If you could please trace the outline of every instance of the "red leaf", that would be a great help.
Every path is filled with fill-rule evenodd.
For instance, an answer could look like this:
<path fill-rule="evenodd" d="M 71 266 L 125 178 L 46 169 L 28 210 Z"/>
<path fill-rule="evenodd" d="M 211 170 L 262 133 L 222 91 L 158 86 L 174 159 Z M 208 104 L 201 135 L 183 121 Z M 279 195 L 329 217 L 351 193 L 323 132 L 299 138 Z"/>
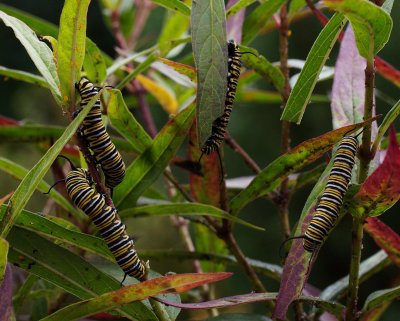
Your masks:
<path fill-rule="evenodd" d="M 9 118 L 0 115 L 0 126 L 18 126 L 20 125 L 19 122 Z"/>
<path fill-rule="evenodd" d="M 364 217 L 378 216 L 395 204 L 400 197 L 400 151 L 396 137 L 395 129 L 392 126 L 390 130 L 389 144 L 385 158 L 381 165 L 369 176 L 363 184 L 359 192 L 355 196 L 353 206 L 349 210 L 355 215 L 361 215 Z"/>
<path fill-rule="evenodd" d="M 397 265 L 400 267 L 400 236 L 396 233 L 388 226 L 377 218 L 371 217 L 366 219 L 367 222 L 364 226 L 365 230 L 367 231 L 377 244 L 380 247 L 384 250 L 393 261 Z"/>
<path fill-rule="evenodd" d="M 378 73 L 379 73 L 385 78 L 396 85 L 396 86 L 400 87 L 400 71 L 395 68 L 387 62 L 382 59 L 376 56 L 375 61 L 375 65 Z"/>

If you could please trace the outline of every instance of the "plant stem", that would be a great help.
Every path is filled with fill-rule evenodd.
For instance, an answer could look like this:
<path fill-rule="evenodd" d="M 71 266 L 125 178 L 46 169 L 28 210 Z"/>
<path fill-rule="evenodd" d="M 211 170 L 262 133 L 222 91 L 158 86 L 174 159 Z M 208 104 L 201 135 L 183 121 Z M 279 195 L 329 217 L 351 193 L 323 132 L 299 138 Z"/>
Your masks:
<path fill-rule="evenodd" d="M 363 218 L 353 216 L 352 239 L 352 247 L 349 277 L 349 290 L 347 302 L 346 319 L 348 321 L 355 320 L 357 317 L 358 287 L 359 287 L 359 269 L 361 257 L 363 230 Z M 365 90 L 364 113 L 364 121 L 372 117 L 373 107 L 374 102 L 373 98 L 374 90 L 374 78 L 375 74 L 374 69 L 374 38 L 371 30 L 370 35 L 369 48 L 367 60 L 367 65 L 365 71 Z M 371 139 L 371 125 L 368 125 L 363 129 L 362 144 L 360 151 L 360 165 L 358 182 L 363 183 L 368 176 L 369 165 L 372 158 L 370 145 Z"/>
<path fill-rule="evenodd" d="M 157 316 L 159 321 L 171 321 L 170 317 L 169 317 L 167 312 L 163 304 L 157 301 L 150 297 L 149 300 L 151 306 L 153 311 Z"/>
<path fill-rule="evenodd" d="M 287 14 L 287 8 L 285 3 L 280 10 L 280 24 L 279 28 L 280 42 L 280 68 L 285 78 L 284 88 L 281 93 L 283 103 L 281 108 L 284 109 L 290 95 L 288 60 L 288 34 L 289 24 Z M 288 206 L 290 198 L 289 199 L 288 182 L 288 178 L 283 180 L 280 189 L 280 202 L 278 202 L 279 220 L 282 240 L 286 240 L 290 233 L 290 228 Z M 290 123 L 284 120 L 282 123 L 281 150 L 281 154 L 286 154 L 290 149 Z"/>
<path fill-rule="evenodd" d="M 357 310 L 358 295 L 359 281 L 359 271 L 361 256 L 362 245 L 363 231 L 363 225 L 361 220 L 353 216 L 352 235 L 352 252 L 350 265 L 349 282 L 349 290 L 347 302 L 346 321 L 356 320 Z"/>
<path fill-rule="evenodd" d="M 374 78 L 375 74 L 374 65 L 374 58 L 372 53 L 372 57 L 367 60 L 367 65 L 365 71 L 365 96 L 364 111 L 364 115 L 363 119 L 366 120 L 372 118 L 374 99 Z M 371 125 L 367 125 L 364 129 L 362 137 L 362 144 L 360 152 L 360 160 L 359 181 L 360 183 L 364 182 L 368 175 L 369 165 L 371 158 L 370 141 L 371 143 Z"/>

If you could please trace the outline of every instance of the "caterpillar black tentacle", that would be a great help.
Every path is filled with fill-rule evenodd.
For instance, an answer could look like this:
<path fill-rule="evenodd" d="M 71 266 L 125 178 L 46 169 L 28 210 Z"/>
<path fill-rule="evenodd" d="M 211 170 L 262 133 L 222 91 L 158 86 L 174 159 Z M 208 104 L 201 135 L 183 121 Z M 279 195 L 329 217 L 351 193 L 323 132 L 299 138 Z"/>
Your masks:
<path fill-rule="evenodd" d="M 121 183 L 125 175 L 125 165 L 120 154 L 111 140 L 105 128 L 101 118 L 100 99 L 98 99 L 84 120 L 80 129 L 82 137 L 87 144 L 90 150 L 92 150 L 96 160 L 101 165 L 105 178 L 105 185 L 111 189 Z M 92 84 L 88 79 L 83 77 L 75 86 L 78 90 L 81 97 L 80 107 L 82 108 L 88 104 L 92 97 L 94 97 L 98 92 L 98 87 Z"/>

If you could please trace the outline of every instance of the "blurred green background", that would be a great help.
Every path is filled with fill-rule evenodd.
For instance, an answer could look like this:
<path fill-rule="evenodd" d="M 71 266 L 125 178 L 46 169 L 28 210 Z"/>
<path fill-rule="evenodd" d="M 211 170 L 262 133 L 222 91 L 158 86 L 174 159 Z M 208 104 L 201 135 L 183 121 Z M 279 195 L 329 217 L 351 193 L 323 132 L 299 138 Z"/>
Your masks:
<path fill-rule="evenodd" d="M 228 129 L 231 135 L 263 169 L 280 154 L 280 104 L 251 104 L 236 102 Z M 49 91 L 26 83 L 2 79 L 0 84 L 0 114 L 27 123 L 58 125 L 64 126 L 68 123 L 68 119 L 54 101 Z M 281 242 L 276 209 L 266 200 L 259 199 L 247 206 L 240 217 L 266 228 L 266 232 L 252 231 L 237 224 L 235 230 L 236 238 L 246 256 L 271 263 L 280 264 L 278 250 Z M 347 274 L 351 242 L 351 217 L 345 217 L 331 235 L 320 252 L 309 279 L 310 284 L 321 289 Z M 138 236 L 137 248 L 150 250 L 163 249 L 184 249 L 182 244 L 168 218 L 147 218 L 127 221 L 128 233 Z M 308 106 L 301 125 L 291 125 L 291 146 L 293 147 L 307 139 L 318 136 L 332 129 L 330 107 L 328 103 L 313 103 Z M 20 43 L 16 40 L 12 31 L 0 22 L 0 65 L 36 73 L 36 69 Z M 289 39 L 289 57 L 304 60 L 322 27 L 313 16 L 290 25 L 292 33 Z M 111 32 L 107 29 L 99 2 L 93 0 L 89 8 L 87 35 L 105 52 L 114 58 L 116 43 Z M 37 1 L 15 0 L 0 0 L 0 4 L 6 4 L 33 14 L 57 25 L 64 1 L 60 0 L 41 0 Z M 0 144 L 0 155 L 21 164 L 30 169 L 42 155 L 36 149 L 28 144 L 10 144 Z M 397 42 L 400 36 L 400 2 L 395 2 L 392 10 L 393 30 L 389 42 L 378 55 L 399 69 L 398 57 L 400 49 Z M 250 292 L 252 287 L 239 269 L 228 267 L 235 274 L 231 278 L 216 285 L 218 297 Z M 277 30 L 258 37 L 251 45 L 272 62 L 279 61 L 279 40 Z M 398 269 L 392 265 L 360 286 L 360 303 L 370 292 L 389 286 L 389 282 L 398 274 Z M 166 13 L 165 9 L 158 7 L 152 11 L 142 37 L 150 41 L 142 49 L 146 48 L 155 43 L 160 32 Z M 230 148 L 225 146 L 226 171 L 229 178 L 252 175 L 250 171 Z M 178 272 L 191 272 L 190 263 L 171 260 L 151 260 L 152 268 L 163 274 L 170 271 Z M 290 217 L 292 226 L 296 223 L 312 185 L 295 194 L 290 206 Z M 400 208 L 398 204 L 379 218 L 400 234 Z M 399 89 L 377 74 L 376 88 L 396 101 L 399 97 Z M 150 108 L 159 130 L 167 120 L 169 115 L 151 98 Z M 19 184 L 14 178 L 1 172 L 0 197 L 9 192 Z M 36 191 L 27 208 L 35 212 L 41 212 L 48 198 Z M 381 320 L 396 320 L 400 314 L 400 304 L 396 300 L 383 316 Z M 366 233 L 363 254 L 364 260 L 379 249 Z M 332 79 L 316 85 L 315 93 L 330 95 Z M 236 307 L 233 311 L 264 311 L 261 303 Z M 386 101 L 376 98 L 377 113 L 385 114 L 392 106 Z M 279 283 L 263 277 L 264 284 L 269 291 L 278 291 Z M 327 65 L 334 66 L 339 47 L 336 43 Z M 173 168 L 174 173 L 183 183 L 187 183 L 187 173 Z M 191 316 L 197 319 L 205 315 L 200 312 L 181 313 L 180 319 Z M 274 89 L 264 81 L 258 81 L 254 87 L 266 90 Z M 182 145 L 179 155 L 185 158 L 187 145 Z M 50 183 L 54 180 L 48 173 L 46 180 Z M 134 110 L 135 116 L 141 121 L 140 115 Z M 308 168 L 327 160 L 322 159 Z M 191 52 L 189 45 L 183 53 Z"/>

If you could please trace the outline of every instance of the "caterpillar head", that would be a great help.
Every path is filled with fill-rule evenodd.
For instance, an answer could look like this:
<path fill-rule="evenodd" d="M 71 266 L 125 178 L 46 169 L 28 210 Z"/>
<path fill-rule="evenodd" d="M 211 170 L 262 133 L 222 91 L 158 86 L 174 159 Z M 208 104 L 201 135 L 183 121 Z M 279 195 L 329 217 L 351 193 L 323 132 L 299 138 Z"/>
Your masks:
<path fill-rule="evenodd" d="M 239 52 L 239 48 L 237 43 L 233 40 L 230 40 L 227 42 L 228 46 L 228 55 L 231 56 L 235 54 L 235 52 Z"/>

